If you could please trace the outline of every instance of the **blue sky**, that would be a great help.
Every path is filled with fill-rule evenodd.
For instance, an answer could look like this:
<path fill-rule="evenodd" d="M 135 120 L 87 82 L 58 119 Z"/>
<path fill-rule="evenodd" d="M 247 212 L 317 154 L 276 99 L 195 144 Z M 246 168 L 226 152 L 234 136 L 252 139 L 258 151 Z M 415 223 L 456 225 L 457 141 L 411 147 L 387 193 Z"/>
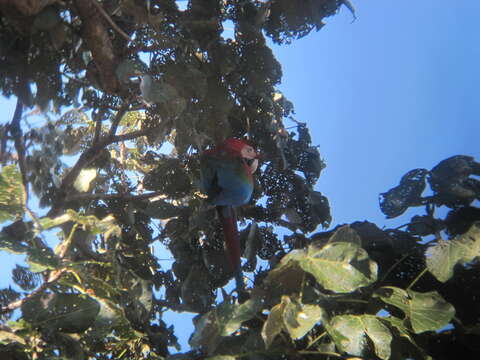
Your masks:
<path fill-rule="evenodd" d="M 320 146 L 320 153 L 328 164 L 316 187 L 328 197 L 332 208 L 333 220 L 336 224 L 366 219 L 382 225 L 402 222 L 386 222 L 378 207 L 378 194 L 398 184 L 400 177 L 410 169 L 421 167 L 429 169 L 442 160 L 457 153 L 479 157 L 480 112 L 477 87 L 480 82 L 480 49 L 478 45 L 480 0 L 447 1 L 443 0 L 402 1 L 377 0 L 353 1 L 359 18 L 351 24 L 352 16 L 344 6 L 339 15 L 327 19 L 327 25 L 319 32 L 297 41 L 289 46 L 275 47 L 274 51 L 284 71 L 282 90 L 295 106 L 297 120 L 308 122 L 314 142 Z"/>
<path fill-rule="evenodd" d="M 456 154 L 470 155 L 480 159 L 480 112 L 477 87 L 480 82 L 480 48 L 478 44 L 480 0 L 425 0 L 419 1 L 367 0 L 353 1 L 358 19 L 352 23 L 352 15 L 344 6 L 339 15 L 327 19 L 327 24 L 320 32 L 312 34 L 287 46 L 274 46 L 274 52 L 283 67 L 284 78 L 280 89 L 295 105 L 297 120 L 308 123 L 315 144 L 319 145 L 321 154 L 327 165 L 316 187 L 329 198 L 333 217 L 333 225 L 361 220 L 368 220 L 387 227 L 406 222 L 407 218 L 386 221 L 378 206 L 378 194 L 398 184 L 401 176 L 412 168 L 423 167 L 429 169 L 443 159 Z M 175 323 L 183 349 L 192 330 L 190 321 L 180 317 L 168 317 Z M 8 273 L 18 258 L 2 256 L 0 287 L 8 285 Z M 14 108 L 14 102 L 0 99 L 1 123 L 10 121 Z"/>

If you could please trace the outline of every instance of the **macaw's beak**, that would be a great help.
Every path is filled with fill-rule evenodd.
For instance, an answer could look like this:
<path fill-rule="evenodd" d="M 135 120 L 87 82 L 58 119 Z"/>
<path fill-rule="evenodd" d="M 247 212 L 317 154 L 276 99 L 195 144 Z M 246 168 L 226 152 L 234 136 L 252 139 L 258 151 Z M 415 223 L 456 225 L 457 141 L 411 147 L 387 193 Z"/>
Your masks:
<path fill-rule="evenodd" d="M 254 159 L 250 159 L 246 160 L 247 163 L 250 169 L 250 173 L 253 174 L 257 170 L 259 163 L 259 162 L 258 158 L 252 158 Z"/>

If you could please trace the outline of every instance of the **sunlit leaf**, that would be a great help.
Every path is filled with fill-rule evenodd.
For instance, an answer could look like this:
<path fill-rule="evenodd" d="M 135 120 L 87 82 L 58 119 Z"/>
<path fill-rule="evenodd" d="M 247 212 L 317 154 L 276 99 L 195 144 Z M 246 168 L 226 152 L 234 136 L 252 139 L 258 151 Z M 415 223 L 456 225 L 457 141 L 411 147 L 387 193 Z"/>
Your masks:
<path fill-rule="evenodd" d="M 457 236 L 453 239 L 446 241 L 442 240 L 435 245 L 428 248 L 426 255 L 426 263 L 429 270 L 440 282 L 445 282 L 453 276 L 455 266 L 458 264 L 462 264 L 470 262 L 480 256 L 480 222 L 475 222 L 466 233 Z"/>
<path fill-rule="evenodd" d="M 340 293 L 346 293 L 351 292 L 361 287 L 367 286 L 375 281 L 377 277 L 377 265 L 374 261 L 370 260 L 366 251 L 354 243 L 338 242 L 325 244 L 323 247 L 309 246 L 307 251 L 300 250 L 296 250 L 287 255 L 281 262 L 285 264 L 291 261 L 297 264 L 305 271 L 313 275 L 319 284 L 329 290 Z"/>
<path fill-rule="evenodd" d="M 22 200 L 22 182 L 20 173 L 15 165 L 2 166 L 0 177 L 0 223 L 8 220 L 12 220 L 18 217 L 23 213 Z"/>
<path fill-rule="evenodd" d="M 317 305 L 303 304 L 296 300 L 292 299 L 287 304 L 283 315 L 284 319 L 284 325 L 287 331 L 293 339 L 300 339 L 306 335 L 315 325 L 317 323 L 324 320 L 324 312 L 321 307 Z"/>
<path fill-rule="evenodd" d="M 91 168 L 89 169 L 82 169 L 75 181 L 73 185 L 75 189 L 81 192 L 87 192 L 90 188 L 91 182 L 96 178 L 97 174 L 97 169 Z"/>
<path fill-rule="evenodd" d="M 391 352 L 391 347 L 392 335 L 388 327 L 381 322 L 379 318 L 373 315 L 339 315 L 332 318 L 327 327 L 327 331 L 339 348 L 346 353 L 357 356 L 364 356 L 368 357 L 369 353 L 373 352 L 380 358 L 386 360 L 390 358 Z M 372 349 L 370 346 L 372 343 Z"/>
<path fill-rule="evenodd" d="M 0 329 L 0 344 L 4 344 L 5 345 L 13 343 L 19 343 L 23 345 L 27 345 L 25 339 L 13 333 L 14 332 L 7 331 Z"/>
<path fill-rule="evenodd" d="M 286 307 L 290 300 L 288 297 L 284 296 L 282 299 L 281 303 L 277 304 L 271 309 L 267 319 L 264 324 L 262 330 L 262 337 L 264 340 L 266 347 L 269 348 L 278 334 L 280 334 L 284 327 L 283 322 L 283 318 Z"/>
<path fill-rule="evenodd" d="M 423 293 L 410 290 L 406 290 L 395 287 L 383 287 L 376 291 L 375 296 L 377 296 L 386 303 L 397 307 L 403 311 L 408 319 L 410 326 L 415 333 L 421 333 L 427 331 L 432 331 L 440 329 L 448 324 L 455 314 L 455 310 L 453 306 L 447 302 L 435 291 Z"/>

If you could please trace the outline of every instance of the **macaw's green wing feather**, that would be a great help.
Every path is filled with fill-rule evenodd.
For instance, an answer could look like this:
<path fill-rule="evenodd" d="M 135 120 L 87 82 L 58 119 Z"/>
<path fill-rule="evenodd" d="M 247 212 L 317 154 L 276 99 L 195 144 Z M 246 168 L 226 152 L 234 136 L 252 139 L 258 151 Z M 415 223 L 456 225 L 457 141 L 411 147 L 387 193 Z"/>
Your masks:
<path fill-rule="evenodd" d="M 217 175 L 217 167 L 218 169 L 217 163 L 213 157 L 209 156 L 202 156 L 200 163 L 200 188 L 202 192 L 206 193 L 209 197 L 213 197 L 217 195 L 221 190 L 218 186 Z"/>
<path fill-rule="evenodd" d="M 237 206 L 246 204 L 250 200 L 253 189 L 253 182 L 240 158 L 224 157 L 219 156 L 216 154 L 208 154 L 203 157 L 201 161 L 201 178 L 200 180 L 201 190 L 207 194 L 211 202 L 216 205 Z"/>

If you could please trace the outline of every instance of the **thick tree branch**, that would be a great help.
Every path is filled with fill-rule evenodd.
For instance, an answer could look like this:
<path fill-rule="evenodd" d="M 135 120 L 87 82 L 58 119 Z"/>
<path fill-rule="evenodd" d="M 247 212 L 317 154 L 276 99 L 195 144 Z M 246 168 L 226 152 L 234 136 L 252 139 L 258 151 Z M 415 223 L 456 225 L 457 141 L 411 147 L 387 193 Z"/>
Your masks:
<path fill-rule="evenodd" d="M 78 10 L 79 15 L 82 21 L 82 31 L 88 47 L 92 54 L 93 60 L 98 71 L 102 83 L 102 87 L 109 93 L 114 93 L 119 89 L 119 84 L 115 72 L 117 61 L 115 54 L 114 48 L 107 29 L 104 25 L 102 18 L 96 5 L 96 0 L 74 0 L 74 4 Z"/>

